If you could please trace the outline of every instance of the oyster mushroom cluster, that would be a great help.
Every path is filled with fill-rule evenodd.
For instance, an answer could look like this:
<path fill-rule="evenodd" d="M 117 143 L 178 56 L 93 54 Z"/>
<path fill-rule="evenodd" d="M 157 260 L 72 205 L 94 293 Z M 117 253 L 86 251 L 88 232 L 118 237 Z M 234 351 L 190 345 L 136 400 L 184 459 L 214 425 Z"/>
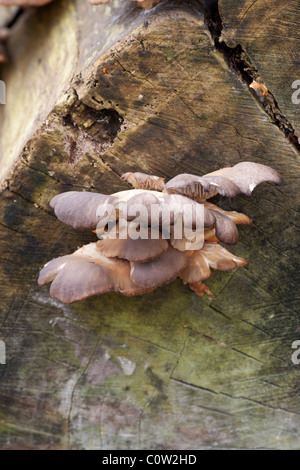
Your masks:
<path fill-rule="evenodd" d="M 88 297 L 114 291 L 127 296 L 144 294 L 179 277 L 198 295 L 211 294 L 210 289 L 202 283 L 211 275 L 211 269 L 227 271 L 246 265 L 247 261 L 232 254 L 218 242 L 235 245 L 238 241 L 237 224 L 251 224 L 250 218 L 241 213 L 224 211 L 207 200 L 217 194 L 227 197 L 233 197 L 239 194 L 250 195 L 255 187 L 262 182 L 281 183 L 280 175 L 273 169 L 261 164 L 243 162 L 232 167 L 228 167 L 203 176 L 181 174 L 167 182 L 162 178 L 141 173 L 126 173 L 121 177 L 135 188 L 109 195 L 86 192 L 67 192 L 55 196 L 50 204 L 59 220 L 77 229 L 88 229 L 97 233 L 99 240 L 84 246 L 72 254 L 55 259 L 46 264 L 40 273 L 38 282 L 40 286 L 51 283 L 50 295 L 64 303 L 70 303 L 82 300 Z"/>

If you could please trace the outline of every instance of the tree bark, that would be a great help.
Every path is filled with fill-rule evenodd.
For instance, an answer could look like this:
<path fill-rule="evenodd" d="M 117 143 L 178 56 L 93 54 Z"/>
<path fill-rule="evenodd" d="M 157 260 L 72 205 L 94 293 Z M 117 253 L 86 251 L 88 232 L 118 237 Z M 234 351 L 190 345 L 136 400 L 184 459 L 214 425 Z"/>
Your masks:
<path fill-rule="evenodd" d="M 1 107 L 1 175 L 3 190 L 0 196 L 0 339 L 7 343 L 7 365 L 0 366 L 0 448 L 44 449 L 194 449 L 194 448 L 299 448 L 299 366 L 292 365 L 292 342 L 298 339 L 298 212 L 299 149 L 278 123 L 272 120 L 244 77 L 234 66 L 232 55 L 219 39 L 215 8 L 209 13 L 197 1 L 164 1 L 150 11 L 141 10 L 130 1 L 89 8 L 80 1 L 61 0 L 38 10 L 28 10 L 15 27 L 9 43 L 10 63 L 2 68 L 2 79 L 7 83 L 7 105 Z M 184 172 L 201 175 L 246 160 L 274 166 L 284 178 L 281 188 L 266 184 L 256 189 L 251 199 L 239 195 L 234 201 L 220 200 L 221 207 L 244 212 L 254 220 L 252 226 L 240 228 L 240 243 L 232 251 L 249 260 L 249 266 L 229 273 L 214 272 L 207 283 L 214 297 L 199 298 L 178 280 L 142 297 L 126 298 L 116 294 L 106 294 L 67 307 L 50 298 L 48 287 L 36 286 L 39 270 L 47 260 L 73 252 L 81 244 L 94 240 L 93 233 L 77 232 L 56 220 L 48 203 L 57 193 L 77 189 L 111 193 L 128 187 L 120 177 L 125 171 L 143 171 L 169 178 Z M 277 67 L 275 75 L 261 43 L 251 49 L 246 39 L 252 35 L 255 21 L 264 32 L 263 24 L 275 41 L 276 25 L 280 25 L 281 41 L 289 41 L 299 21 L 298 9 L 290 21 L 281 23 L 281 15 L 255 15 L 255 4 L 247 12 L 221 0 L 221 19 L 226 18 L 225 41 L 230 37 L 248 53 L 284 116 L 296 132 L 300 108 L 290 104 L 291 95 L 280 92 L 280 80 L 286 80 Z M 244 36 L 235 25 L 242 20 Z M 253 9 L 252 23 L 245 20 Z M 276 48 L 277 59 L 286 60 Z"/>

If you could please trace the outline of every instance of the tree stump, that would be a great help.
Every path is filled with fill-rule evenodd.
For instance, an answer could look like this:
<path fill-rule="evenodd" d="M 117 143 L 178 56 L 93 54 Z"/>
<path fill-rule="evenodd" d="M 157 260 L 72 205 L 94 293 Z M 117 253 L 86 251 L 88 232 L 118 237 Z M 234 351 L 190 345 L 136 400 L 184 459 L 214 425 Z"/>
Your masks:
<path fill-rule="evenodd" d="M 220 0 L 220 16 L 213 1 L 204 6 L 197 1 L 163 1 L 151 10 L 142 10 L 128 0 L 90 8 L 81 1 L 60 0 L 40 9 L 29 9 L 18 19 L 8 43 L 10 62 L 0 70 L 7 87 L 7 104 L 1 107 L 0 281 L 1 285 L 0 337 L 7 345 L 7 365 L 0 365 L 0 445 L 2 449 L 108 449 L 299 448 L 299 367 L 291 362 L 293 340 L 300 339 L 297 253 L 299 234 L 297 226 L 298 206 L 299 151 L 296 141 L 268 113 L 246 81 L 232 65 L 230 47 L 240 44 L 276 101 L 275 105 L 298 136 L 299 108 L 290 101 L 292 92 L 286 73 L 275 64 L 286 61 L 295 78 L 297 65 L 290 49 L 291 37 L 298 45 L 299 13 L 293 1 L 286 2 L 285 21 L 270 8 L 279 2 L 268 1 L 269 13 L 263 14 L 265 2 L 240 2 L 236 9 L 231 1 Z M 220 200 L 219 206 L 247 213 L 254 224 L 240 229 L 240 242 L 232 251 L 249 260 L 249 266 L 229 273 L 215 272 L 207 283 L 214 297 L 199 298 L 178 280 L 142 297 L 127 298 L 111 293 L 66 306 L 49 297 L 49 289 L 36 286 L 39 269 L 52 258 L 73 252 L 79 246 L 95 239 L 93 234 L 75 231 L 56 220 L 49 206 L 50 199 L 61 191 L 78 190 L 111 193 L 129 187 L 120 177 L 126 171 L 144 171 L 168 178 L 186 172 L 200 175 L 244 160 L 267 164 L 277 169 L 283 177 L 283 186 L 261 185 L 250 199 L 240 195 L 234 201 Z M 255 37 L 254 29 L 269 33 L 267 44 L 261 35 Z M 279 27 L 281 37 L 275 39 Z"/>

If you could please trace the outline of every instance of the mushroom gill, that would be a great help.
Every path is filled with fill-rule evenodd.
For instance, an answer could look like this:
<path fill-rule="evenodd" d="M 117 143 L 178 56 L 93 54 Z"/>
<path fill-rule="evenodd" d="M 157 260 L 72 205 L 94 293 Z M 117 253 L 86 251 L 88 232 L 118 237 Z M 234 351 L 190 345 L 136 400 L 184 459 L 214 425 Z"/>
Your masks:
<path fill-rule="evenodd" d="M 76 302 L 91 296 L 113 291 L 129 296 L 144 294 L 179 277 L 199 296 L 206 294 L 212 295 L 210 289 L 201 282 L 211 276 L 211 269 L 223 271 L 227 271 L 247 265 L 247 261 L 232 254 L 218 243 L 238 244 L 238 224 L 250 225 L 251 219 L 244 214 L 222 210 L 214 204 L 206 200 L 215 191 L 229 197 L 238 194 L 250 195 L 256 186 L 265 181 L 280 184 L 281 178 L 276 171 L 264 165 L 245 162 L 230 168 L 225 168 L 201 177 L 187 174 L 179 175 L 165 184 L 164 178 L 146 175 L 142 173 L 127 173 L 122 177 L 135 188 L 109 195 L 93 193 L 72 191 L 55 196 L 50 204 L 59 220 L 77 229 L 87 229 L 95 232 L 100 236 L 98 242 L 84 246 L 72 254 L 55 259 L 46 264 L 41 271 L 38 282 L 41 286 L 51 282 L 50 295 L 66 303 Z"/>
<path fill-rule="evenodd" d="M 129 183 L 133 188 L 138 189 L 154 190 L 159 191 L 163 191 L 165 183 L 165 178 L 161 178 L 156 176 L 153 176 L 138 172 L 133 173 L 129 172 L 122 175 L 122 179 Z"/>

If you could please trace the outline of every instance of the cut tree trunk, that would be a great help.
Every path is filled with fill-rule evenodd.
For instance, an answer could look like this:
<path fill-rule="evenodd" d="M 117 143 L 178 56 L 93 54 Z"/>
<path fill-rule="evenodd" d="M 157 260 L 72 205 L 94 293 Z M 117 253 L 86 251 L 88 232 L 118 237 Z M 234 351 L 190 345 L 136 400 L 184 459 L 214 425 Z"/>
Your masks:
<path fill-rule="evenodd" d="M 220 12 L 224 27 L 222 34 L 224 41 L 231 47 L 241 44 L 249 56 L 252 64 L 263 79 L 267 87 L 275 97 L 284 115 L 291 123 L 297 136 L 300 137 L 300 106 L 295 106 L 292 97 L 296 90 L 293 86 L 294 81 L 299 81 L 297 88 L 300 88 L 299 32 L 300 28 L 300 3 L 296 0 L 275 1 L 271 0 L 244 0 L 237 2 L 233 0 L 220 0 Z"/>
<path fill-rule="evenodd" d="M 165 1 L 146 12 L 128 0 L 97 7 L 87 7 L 82 0 L 64 0 L 37 10 L 28 10 L 18 20 L 8 44 L 10 62 L 0 70 L 7 87 L 7 104 L 1 107 L 1 156 L 0 237 L 0 339 L 6 342 L 8 364 L 0 366 L 0 448 L 71 449 L 299 448 L 299 366 L 292 364 L 292 341 L 300 339 L 297 252 L 298 241 L 297 218 L 299 211 L 299 149 L 273 121 L 246 82 L 230 66 L 228 49 L 213 39 L 221 25 L 216 25 L 216 9 L 209 16 L 197 1 Z M 73 252 L 81 244 L 94 240 L 93 234 L 75 231 L 56 220 L 48 205 L 52 197 L 65 190 L 87 190 L 111 193 L 128 187 L 120 177 L 126 171 L 144 171 L 168 178 L 183 172 L 202 174 L 246 160 L 271 165 L 281 173 L 284 182 L 280 188 L 267 184 L 258 187 L 250 199 L 240 195 L 234 201 L 220 200 L 221 207 L 242 211 L 252 218 L 253 225 L 240 228 L 240 242 L 232 251 L 249 260 L 249 266 L 229 273 L 215 272 L 207 283 L 214 297 L 199 298 L 178 280 L 143 297 L 126 298 L 112 293 L 67 306 L 49 297 L 49 287 L 37 287 L 38 272 L 47 260 Z M 288 94 L 277 92 L 279 74 L 272 73 L 261 59 L 269 53 L 258 46 L 250 50 L 245 39 L 245 48 L 288 122 L 296 127 Z M 277 20 L 283 42 L 296 32 L 299 17 L 281 23 L 281 16 L 254 16 L 243 28 L 251 36 L 254 22 L 275 36 Z M 236 36 L 239 9 L 234 10 L 230 1 L 221 0 L 221 15 L 227 15 L 225 36 L 242 43 L 244 36 Z M 286 56 L 276 50 L 283 64 Z M 300 112 L 294 104 L 295 117 Z"/>

